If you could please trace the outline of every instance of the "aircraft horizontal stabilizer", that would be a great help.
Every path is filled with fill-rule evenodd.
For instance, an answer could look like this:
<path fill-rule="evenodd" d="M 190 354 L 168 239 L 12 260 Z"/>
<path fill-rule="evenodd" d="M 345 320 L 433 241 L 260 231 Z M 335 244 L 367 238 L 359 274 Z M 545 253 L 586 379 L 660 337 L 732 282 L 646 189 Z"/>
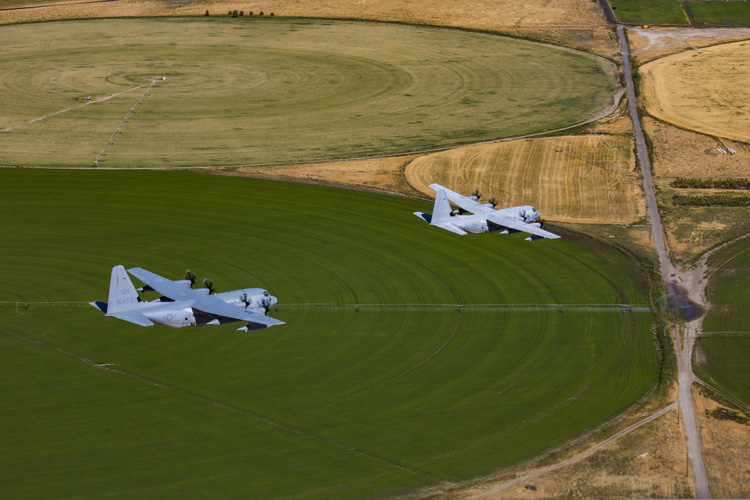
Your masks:
<path fill-rule="evenodd" d="M 106 314 L 108 309 L 108 303 L 100 301 L 93 301 L 88 303 Z"/>

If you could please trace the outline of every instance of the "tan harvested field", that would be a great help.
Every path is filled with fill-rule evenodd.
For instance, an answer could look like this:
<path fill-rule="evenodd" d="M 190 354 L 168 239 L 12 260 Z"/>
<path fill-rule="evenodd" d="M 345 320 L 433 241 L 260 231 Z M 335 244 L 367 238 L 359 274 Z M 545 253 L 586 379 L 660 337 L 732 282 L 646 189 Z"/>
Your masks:
<path fill-rule="evenodd" d="M 641 91 L 647 111 L 656 117 L 684 128 L 711 135 L 750 143 L 750 88 L 747 84 L 750 80 L 750 41 L 742 41 L 696 50 L 692 50 L 653 61 L 641 66 Z"/>
<path fill-rule="evenodd" d="M 434 192 L 427 187 L 430 183 L 437 182 L 456 191 L 467 194 L 478 188 L 483 198 L 495 197 L 500 206 L 534 205 L 546 219 L 565 222 L 590 222 L 618 224 L 629 224 L 646 215 L 639 175 L 635 167 L 632 139 L 625 136 L 589 135 L 584 136 L 567 136 L 519 140 L 471 146 L 428 155 L 415 159 L 406 169 L 406 180 L 418 190 L 432 196 Z"/>
<path fill-rule="evenodd" d="M 297 181 L 339 185 L 355 186 L 411 195 L 420 195 L 405 181 L 404 172 L 406 164 L 416 157 L 413 156 L 401 156 L 397 157 L 377 158 L 358 160 L 259 167 L 243 167 L 231 170 L 232 174 L 283 179 L 293 179 Z"/>
<path fill-rule="evenodd" d="M 699 422 L 704 459 L 709 477 L 712 498 L 750 498 L 750 445 L 750 425 L 742 424 L 728 420 L 720 420 L 706 414 L 706 410 L 714 410 L 723 406 L 704 396 L 698 389 L 694 389 L 693 394 L 696 410 L 696 416 Z"/>
<path fill-rule="evenodd" d="M 750 39 L 750 28 L 652 28 L 647 29 L 641 28 L 628 28 L 627 33 L 630 47 L 631 55 L 639 65 L 649 61 L 669 55 L 728 42 Z"/>
<path fill-rule="evenodd" d="M 728 140 L 718 140 L 714 137 L 679 128 L 664 122 L 647 117 L 642 117 L 642 125 L 652 142 L 652 165 L 658 184 L 665 189 L 670 181 L 678 177 L 717 178 L 750 177 L 750 144 Z M 724 154 L 716 149 L 721 146 L 735 149 L 736 154 Z"/>
<path fill-rule="evenodd" d="M 597 4 L 588 0 L 471 0 L 463 2 L 447 2 L 443 0 L 380 0 L 353 2 L 346 0 L 296 0 L 244 1 L 224 0 L 201 2 L 170 0 L 120 0 L 115 2 L 96 4 L 73 4 L 35 9 L 0 12 L 0 24 L 27 22 L 37 20 L 107 17 L 191 15 L 203 15 L 207 9 L 213 15 L 225 15 L 235 9 L 258 14 L 261 10 L 267 15 L 325 17 L 371 19 L 501 31 L 520 36 L 529 36 L 588 50 L 604 56 L 615 56 L 617 52 L 616 37 L 607 25 Z"/>

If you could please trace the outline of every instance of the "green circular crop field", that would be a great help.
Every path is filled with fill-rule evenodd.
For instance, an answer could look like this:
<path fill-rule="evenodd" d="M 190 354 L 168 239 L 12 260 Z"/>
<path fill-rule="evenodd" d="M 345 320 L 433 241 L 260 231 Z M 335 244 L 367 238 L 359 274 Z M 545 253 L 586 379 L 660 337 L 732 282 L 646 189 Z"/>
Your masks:
<path fill-rule="evenodd" d="M 97 165 L 112 167 L 230 165 L 345 158 L 406 152 L 539 132 L 578 123 L 603 110 L 611 101 L 616 86 L 613 65 L 608 61 L 585 53 L 498 36 L 457 30 L 378 23 L 314 20 L 212 17 L 198 18 L 87 20 L 0 27 L 0 165 L 91 166 L 103 151 Z"/>
<path fill-rule="evenodd" d="M 639 401 L 659 379 L 647 281 L 633 260 L 607 244 L 556 228 L 564 238 L 528 243 L 522 234 L 462 237 L 431 227 L 411 214 L 431 209 L 428 202 L 298 184 L 181 172 L 42 169 L 0 169 L 0 212 L 14 215 L 1 218 L 0 277 L 0 391 L 4 396 L 0 429 L 4 442 L 0 496 L 10 498 L 126 498 L 386 498 L 411 493 L 420 488 L 446 489 L 532 458 L 615 417 Z M 261 285 L 279 298 L 278 310 L 271 313 L 287 324 L 252 333 L 236 332 L 240 324 L 177 330 L 158 326 L 145 328 L 107 317 L 86 302 L 107 299 L 111 267 L 117 264 L 139 266 L 176 280 L 189 268 L 200 278 L 211 277 L 219 291 Z"/>

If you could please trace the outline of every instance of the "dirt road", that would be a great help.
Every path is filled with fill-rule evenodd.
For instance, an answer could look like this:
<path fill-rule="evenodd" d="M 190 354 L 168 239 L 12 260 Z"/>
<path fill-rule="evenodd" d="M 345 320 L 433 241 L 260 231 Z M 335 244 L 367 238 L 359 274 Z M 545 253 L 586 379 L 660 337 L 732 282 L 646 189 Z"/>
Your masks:
<path fill-rule="evenodd" d="M 653 241 L 659 256 L 662 278 L 664 282 L 669 303 L 676 303 L 673 284 L 678 276 L 666 250 L 660 216 L 655 196 L 647 147 L 637 110 L 635 90 L 631 70 L 629 49 L 623 25 L 617 25 L 617 31 L 620 42 L 620 50 L 623 62 L 623 68 L 629 99 L 629 108 L 636 132 L 636 145 L 640 164 L 642 169 L 649 214 L 651 220 Z M 678 359 L 679 403 L 682 411 L 688 452 L 691 459 L 695 478 L 697 498 L 711 498 L 706 470 L 702 455 L 699 433 L 696 423 L 692 399 L 691 388 L 695 377 L 692 368 L 692 351 L 695 329 L 689 335 L 687 329 L 682 350 L 678 349 Z M 674 335 L 675 346 L 679 346 L 679 335 Z"/>

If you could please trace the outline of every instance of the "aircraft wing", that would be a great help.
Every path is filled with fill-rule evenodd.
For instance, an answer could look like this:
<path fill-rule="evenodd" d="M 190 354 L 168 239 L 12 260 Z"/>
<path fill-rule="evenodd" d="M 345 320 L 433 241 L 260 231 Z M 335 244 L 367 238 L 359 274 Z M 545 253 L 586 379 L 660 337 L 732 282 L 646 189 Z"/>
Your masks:
<path fill-rule="evenodd" d="M 499 214 L 490 212 L 485 214 L 487 220 L 501 226 L 527 233 L 543 238 L 554 239 L 560 238 L 560 236 L 552 233 L 530 224 L 511 217 L 504 216 Z"/>
<path fill-rule="evenodd" d="M 214 296 L 204 294 L 141 268 L 132 268 L 127 271 L 159 293 L 177 302 L 191 301 L 190 307 L 211 315 L 247 321 L 251 323 L 266 325 L 266 327 L 283 324 L 282 321 L 229 304 Z"/>
<path fill-rule="evenodd" d="M 428 186 L 435 191 L 443 190 L 446 194 L 447 197 L 450 202 L 458 206 L 464 210 L 476 214 L 483 214 L 493 210 L 468 197 L 459 194 L 434 182 Z"/>

